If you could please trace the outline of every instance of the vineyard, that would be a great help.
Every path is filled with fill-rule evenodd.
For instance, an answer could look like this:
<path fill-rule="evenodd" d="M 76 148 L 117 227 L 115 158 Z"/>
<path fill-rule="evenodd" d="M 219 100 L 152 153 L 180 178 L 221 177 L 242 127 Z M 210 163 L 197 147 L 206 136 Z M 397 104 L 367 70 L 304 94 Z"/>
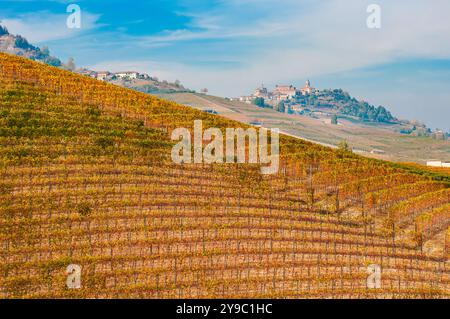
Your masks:
<path fill-rule="evenodd" d="M 450 298 L 450 176 L 446 171 L 434 172 L 362 157 L 345 150 L 335 150 L 287 136 L 280 136 L 280 169 L 276 175 L 261 175 L 258 164 L 173 164 L 169 155 L 175 142 L 170 139 L 170 133 L 177 127 L 193 128 L 194 120 L 202 120 L 204 128 L 248 127 L 243 124 L 144 94 L 14 56 L 0 54 L 0 297 L 5 298 Z M 71 289 L 66 286 L 66 267 L 71 264 L 81 265 L 81 289 Z M 374 264 L 381 266 L 381 286 L 373 289 L 367 286 L 368 266 Z"/>

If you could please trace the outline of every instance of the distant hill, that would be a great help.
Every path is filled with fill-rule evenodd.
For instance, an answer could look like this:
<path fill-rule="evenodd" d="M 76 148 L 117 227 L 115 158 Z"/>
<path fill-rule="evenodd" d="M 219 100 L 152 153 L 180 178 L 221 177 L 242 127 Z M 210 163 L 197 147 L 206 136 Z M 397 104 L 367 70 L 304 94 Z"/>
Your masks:
<path fill-rule="evenodd" d="M 297 102 L 303 103 L 314 107 L 325 108 L 330 108 L 336 110 L 339 114 L 352 116 L 356 117 L 362 121 L 384 123 L 399 123 L 399 120 L 392 116 L 392 115 L 385 107 L 381 106 L 376 107 L 364 101 L 360 101 L 355 98 L 350 96 L 350 94 L 340 89 L 330 90 L 320 90 L 317 94 L 306 96 L 302 96 L 298 97 Z"/>
<path fill-rule="evenodd" d="M 62 62 L 58 58 L 51 56 L 49 51 L 47 47 L 42 48 L 42 49 L 29 43 L 25 38 L 19 35 L 13 35 L 9 33 L 8 29 L 4 26 L 0 26 L 0 52 L 3 52 L 15 55 L 24 57 L 58 67 L 62 66 Z"/>
<path fill-rule="evenodd" d="M 81 67 L 76 67 L 74 59 L 69 59 L 68 63 L 64 63 L 59 59 L 51 55 L 47 47 L 40 48 L 29 43 L 27 39 L 19 35 L 10 34 L 6 26 L 0 26 L 0 52 L 7 53 L 27 58 L 53 66 L 58 67 L 84 75 L 99 79 L 98 72 Z M 154 94 L 161 93 L 186 92 L 193 92 L 187 89 L 179 82 L 171 83 L 167 81 L 158 79 L 145 74 L 141 77 L 136 79 L 130 78 L 122 78 L 115 76 L 113 72 L 104 71 L 112 76 L 102 78 L 102 80 L 121 86 L 136 90 L 141 92 Z"/>
<path fill-rule="evenodd" d="M 304 115 L 315 119 L 326 118 L 331 119 L 331 123 L 337 125 L 340 119 L 344 119 L 363 124 L 385 124 L 390 125 L 403 135 L 420 136 L 424 136 L 439 140 L 446 140 L 450 138 L 450 133 L 444 132 L 438 129 L 434 132 L 424 124 L 417 121 L 401 120 L 393 116 L 389 110 L 383 106 L 375 106 L 365 101 L 354 98 L 347 92 L 341 89 L 327 89 L 321 90 L 311 87 L 311 82 L 308 80 L 303 88 L 297 88 L 292 85 L 277 85 L 273 91 L 269 91 L 266 87 L 262 86 L 256 89 L 252 95 L 237 98 L 237 100 L 263 108 L 269 108 L 281 113 Z"/>
<path fill-rule="evenodd" d="M 256 89 L 252 95 L 239 98 L 241 101 L 250 102 L 260 107 L 265 107 L 272 108 L 279 112 L 294 114 L 309 115 L 314 117 L 312 113 L 329 113 L 327 115 L 352 117 L 357 120 L 364 122 L 387 123 L 397 124 L 401 122 L 391 114 L 385 107 L 381 106 L 376 107 L 364 101 L 360 101 L 341 89 L 330 89 L 320 90 L 312 87 L 311 82 L 307 80 L 305 86 L 301 88 L 297 88 L 292 85 L 277 85 L 273 91 L 269 91 L 266 87 L 262 86 Z"/>

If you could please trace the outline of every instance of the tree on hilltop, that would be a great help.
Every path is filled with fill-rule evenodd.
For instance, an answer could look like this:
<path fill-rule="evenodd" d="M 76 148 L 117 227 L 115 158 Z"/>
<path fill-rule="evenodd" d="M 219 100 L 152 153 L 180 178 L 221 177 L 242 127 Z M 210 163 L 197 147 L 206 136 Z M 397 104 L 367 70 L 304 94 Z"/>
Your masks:
<path fill-rule="evenodd" d="M 43 55 L 45 56 L 49 56 L 50 54 L 50 52 L 48 46 L 43 46 L 40 50 Z"/>
<path fill-rule="evenodd" d="M 346 140 L 342 140 L 339 144 L 338 146 L 338 150 L 344 153 L 349 152 L 353 151 L 352 150 L 349 145 L 347 141 Z"/>
<path fill-rule="evenodd" d="M 75 64 L 74 59 L 73 57 L 69 57 L 68 62 L 64 64 L 64 68 L 70 71 L 74 71 L 76 69 L 76 65 Z"/>
<path fill-rule="evenodd" d="M 336 125 L 338 124 L 338 118 L 336 114 L 333 114 L 331 118 L 331 124 Z"/>
<path fill-rule="evenodd" d="M 0 25 L 0 36 L 5 35 L 9 35 L 9 33 L 8 29 L 4 26 Z M 0 22 L 1 24 L 1 20 Z"/>
<path fill-rule="evenodd" d="M 19 35 L 17 35 L 15 41 L 15 46 L 18 48 L 26 50 L 36 50 L 36 47 L 35 47 L 28 42 L 25 38 Z"/>
<path fill-rule="evenodd" d="M 286 109 L 286 106 L 284 102 L 282 101 L 280 101 L 277 106 L 277 111 L 280 112 L 284 113 Z"/>
<path fill-rule="evenodd" d="M 253 104 L 259 107 L 265 107 L 265 102 L 264 98 L 260 97 L 256 97 L 253 101 Z"/>

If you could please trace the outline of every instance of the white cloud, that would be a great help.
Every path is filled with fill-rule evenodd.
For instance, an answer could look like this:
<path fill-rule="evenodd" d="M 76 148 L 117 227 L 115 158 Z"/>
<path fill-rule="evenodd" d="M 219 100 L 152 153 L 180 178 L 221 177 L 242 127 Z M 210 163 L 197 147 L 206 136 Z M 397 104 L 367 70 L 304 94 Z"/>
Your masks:
<path fill-rule="evenodd" d="M 207 12 L 188 12 L 184 14 L 194 19 L 191 24 L 196 28 L 168 31 L 156 36 L 141 38 L 143 42 L 149 44 L 162 43 L 176 45 L 181 41 L 189 41 L 195 45 L 195 41 L 214 39 L 248 39 L 248 46 L 257 45 L 258 53 L 251 56 L 240 56 L 239 68 L 221 70 L 219 76 L 215 67 L 207 65 L 197 66 L 188 65 L 168 68 L 182 77 L 186 76 L 186 84 L 195 87 L 200 79 L 209 84 L 211 92 L 223 95 L 236 95 L 248 92 L 249 86 L 272 79 L 284 81 L 346 71 L 392 62 L 399 59 L 422 58 L 450 58 L 450 20 L 447 15 L 450 10 L 450 2 L 446 0 L 434 0 L 432 5 L 427 0 L 399 0 L 393 1 L 379 0 L 382 10 L 382 28 L 378 30 L 368 29 L 366 25 L 367 14 L 366 9 L 373 0 L 334 0 L 315 2 L 309 0 L 287 1 L 250 1 L 227 1 L 222 8 Z M 257 18 L 245 17 L 253 6 L 256 11 L 262 8 L 266 11 Z M 233 45 L 231 41 L 230 54 L 233 54 Z"/>
<path fill-rule="evenodd" d="M 36 43 L 37 44 L 55 40 L 65 39 L 75 37 L 98 26 L 97 22 L 100 16 L 86 11 L 81 11 L 81 29 L 69 29 L 66 24 L 66 20 L 70 13 L 64 14 L 57 14 L 46 11 L 37 11 L 39 12 L 28 13 L 12 18 L 6 18 L 2 19 L 2 24 L 6 25 L 11 34 L 18 34 L 23 36 L 32 43 Z"/>

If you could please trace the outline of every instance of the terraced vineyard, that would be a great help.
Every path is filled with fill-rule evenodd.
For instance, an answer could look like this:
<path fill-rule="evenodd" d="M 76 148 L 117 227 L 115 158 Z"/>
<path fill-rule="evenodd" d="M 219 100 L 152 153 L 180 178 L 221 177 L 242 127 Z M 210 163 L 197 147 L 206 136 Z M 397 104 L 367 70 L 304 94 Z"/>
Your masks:
<path fill-rule="evenodd" d="M 413 170 L 389 163 L 361 157 L 344 150 L 335 150 L 285 136 L 280 137 L 281 159 L 277 175 L 261 175 L 258 165 L 242 164 L 173 164 L 170 159 L 171 147 L 170 132 L 177 127 L 192 128 L 194 119 L 202 119 L 204 127 L 246 127 L 242 124 L 170 102 L 16 57 L 0 54 L 0 227 L 1 249 L 0 296 L 4 298 L 85 298 L 207 298 L 448 298 L 450 294 L 450 272 L 448 260 L 450 253 L 450 176 L 445 173 Z M 68 289 L 66 285 L 66 266 L 76 263 L 82 267 L 81 289 Z M 381 287 L 373 289 L 367 286 L 368 268 L 371 264 L 381 265 Z"/>

